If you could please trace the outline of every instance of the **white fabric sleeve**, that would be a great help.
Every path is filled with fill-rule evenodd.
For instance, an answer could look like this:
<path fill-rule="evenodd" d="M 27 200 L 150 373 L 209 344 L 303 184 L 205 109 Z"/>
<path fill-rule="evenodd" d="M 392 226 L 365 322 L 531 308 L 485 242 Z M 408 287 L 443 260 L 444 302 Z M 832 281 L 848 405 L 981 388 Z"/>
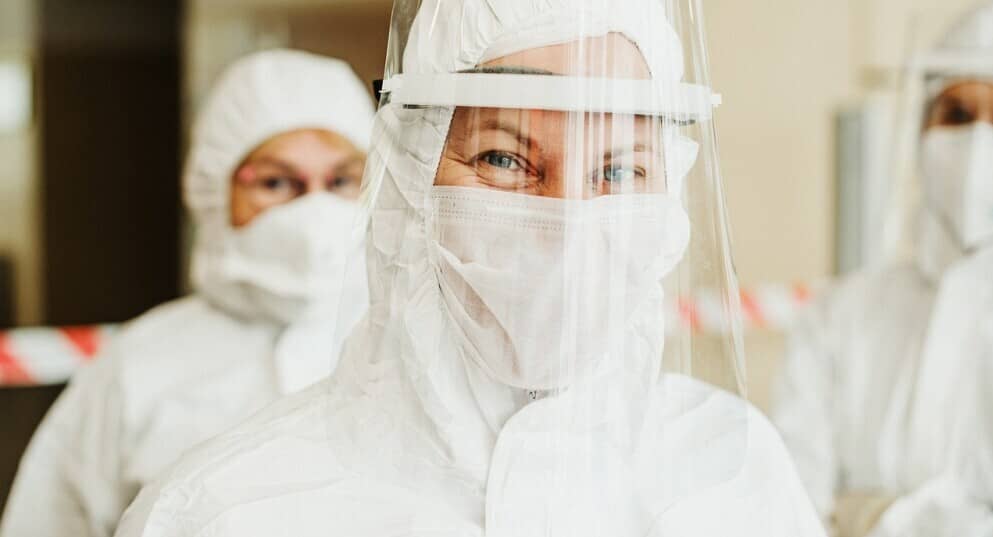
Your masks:
<path fill-rule="evenodd" d="M 978 358 L 962 375 L 956 395 L 957 400 L 948 402 L 945 416 L 951 437 L 946 469 L 937 477 L 897 499 L 883 515 L 871 536 L 876 537 L 965 537 L 993 535 L 993 415 L 993 391 L 989 388 L 993 383 L 993 333 L 986 333 L 975 350 Z M 988 321 L 984 326 L 989 327 L 993 325 Z"/>
<path fill-rule="evenodd" d="M 706 490 L 666 511 L 651 536 L 689 535 L 702 536 L 822 537 L 827 534 L 797 475 L 780 436 L 766 417 L 753 408 L 749 407 L 747 454 L 744 465 L 734 479 Z"/>
<path fill-rule="evenodd" d="M 142 488 L 140 492 L 131 505 L 125 510 L 114 537 L 140 537 L 146 535 L 146 527 L 153 533 L 164 535 L 176 535 L 182 532 L 171 528 L 150 528 L 149 523 L 166 476 L 171 475 L 167 471 L 162 477 Z"/>
<path fill-rule="evenodd" d="M 838 484 L 838 458 L 835 447 L 835 351 L 830 343 L 833 332 L 829 304 L 820 299 L 802 313 L 791 331 L 782 372 L 776 384 L 771 419 L 778 430 L 795 462 L 799 476 L 822 520 L 828 521 L 834 507 L 834 493 Z"/>
<path fill-rule="evenodd" d="M 21 462 L 0 527 L 0 537 L 54 537 L 61 536 L 102 537 L 111 535 L 127 502 L 120 477 L 120 447 L 122 407 L 124 403 L 115 372 L 114 361 L 107 356 L 80 370 L 52 407 L 33 436 Z"/>
<path fill-rule="evenodd" d="M 988 498 L 984 499 L 974 496 L 960 481 L 947 476 L 929 482 L 911 493 L 898 498 L 883 514 L 870 536 L 877 537 L 976 537 L 993 535 L 993 505 Z"/>

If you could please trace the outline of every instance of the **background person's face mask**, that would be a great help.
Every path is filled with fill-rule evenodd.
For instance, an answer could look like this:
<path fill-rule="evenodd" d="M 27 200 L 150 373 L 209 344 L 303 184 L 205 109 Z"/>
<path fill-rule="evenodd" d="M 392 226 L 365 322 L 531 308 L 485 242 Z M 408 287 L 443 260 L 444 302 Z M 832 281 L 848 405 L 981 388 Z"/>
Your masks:
<path fill-rule="evenodd" d="M 922 171 L 925 179 L 927 203 L 951 229 L 965 249 L 970 249 L 993 239 L 993 125 L 983 122 L 976 122 L 965 126 L 932 128 L 924 133 L 922 140 Z"/>
<path fill-rule="evenodd" d="M 267 210 L 245 227 L 231 230 L 220 248 L 209 256 L 198 270 L 202 273 L 201 290 L 247 316 L 259 316 L 286 323 L 294 322 L 316 307 L 334 308 L 343 287 L 344 268 L 349 255 L 357 250 L 358 243 L 353 232 L 359 213 L 358 204 L 328 193 L 319 192 L 305 196 L 293 202 Z"/>
<path fill-rule="evenodd" d="M 638 194 L 603 196 L 589 200 L 572 200 L 533 196 L 477 188 L 435 186 L 431 194 L 437 264 L 444 300 L 472 355 L 486 372 L 502 383 L 525 389 L 556 389 L 594 372 L 607 358 L 623 365 L 632 318 L 643 308 L 661 308 L 661 279 L 681 258 L 689 239 L 689 221 L 678 199 L 664 194 Z M 659 320 L 653 330 L 663 331 L 661 311 L 654 312 Z"/>

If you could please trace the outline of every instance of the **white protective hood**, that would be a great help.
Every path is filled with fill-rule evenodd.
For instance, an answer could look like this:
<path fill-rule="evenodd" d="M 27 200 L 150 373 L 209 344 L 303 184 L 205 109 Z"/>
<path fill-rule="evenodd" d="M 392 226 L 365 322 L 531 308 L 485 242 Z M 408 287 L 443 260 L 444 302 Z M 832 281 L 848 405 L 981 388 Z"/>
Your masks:
<path fill-rule="evenodd" d="M 439 281 L 431 195 L 438 163 L 446 141 L 453 107 L 406 108 L 380 107 L 366 175 L 376 189 L 367 241 L 371 307 L 368 321 L 359 331 L 349 359 L 362 369 L 372 351 L 377 373 L 384 363 L 396 363 L 406 378 L 398 381 L 412 386 L 427 417 L 446 441 L 455 444 L 466 442 L 461 427 L 478 428 L 485 437 L 498 433 L 507 419 L 527 401 L 525 392 L 493 381 L 468 359 L 460 348 L 458 333 L 442 299 Z M 660 10 L 660 4 L 651 1 L 622 3 L 588 12 L 590 2 L 562 0 L 536 2 L 521 0 L 490 2 L 475 0 L 455 2 L 432 0 L 422 2 L 403 56 L 403 73 L 453 73 L 470 69 L 485 61 L 518 51 L 576 40 L 577 20 L 592 21 L 604 33 L 619 31 L 640 47 L 653 71 L 678 79 L 683 69 L 681 44 L 671 26 L 648 25 L 645 20 L 665 20 L 661 13 L 646 17 L 645 10 Z M 661 308 L 645 307 L 645 315 L 633 323 L 631 337 L 646 336 L 640 355 L 661 357 Z M 451 380 L 439 376 L 468 375 L 469 385 L 452 390 Z M 683 148 L 684 171 L 692 165 L 696 148 Z M 627 371 L 657 376 L 658 372 L 633 367 Z M 463 26 L 465 20 L 477 21 L 474 31 L 467 31 Z M 659 368 L 658 360 L 644 368 Z"/>
<path fill-rule="evenodd" d="M 374 475 L 400 476 L 413 488 L 431 488 L 451 506 L 464 506 L 486 520 L 487 535 L 540 535 L 548 525 L 564 530 L 562 513 L 549 512 L 547 498 L 559 498 L 569 506 L 573 535 L 587 534 L 598 517 L 616 516 L 618 535 L 647 532 L 655 516 L 677 502 L 739 476 L 751 446 L 761 452 L 763 443 L 749 438 L 751 421 L 745 403 L 678 376 L 659 384 L 663 338 L 660 288 L 631 322 L 628 331 L 629 367 L 597 379 L 594 385 L 572 386 L 552 397 L 531 402 L 532 394 L 494 380 L 466 355 L 459 331 L 447 310 L 440 286 L 432 207 L 433 184 L 454 108 L 383 106 L 377 115 L 366 179 L 372 203 L 367 241 L 371 312 L 355 333 L 329 388 L 332 401 L 367 399 L 378 401 L 365 418 L 389 427 L 370 435 L 357 429 L 357 417 L 333 411 L 331 432 L 343 427 L 357 435 L 348 441 L 329 439 L 345 452 L 340 456 Z M 683 72 L 683 51 L 674 29 L 665 23 L 660 2 L 596 3 L 566 0 L 426 1 L 421 3 L 403 55 L 403 73 L 453 73 L 470 69 L 489 59 L 540 46 L 569 42 L 584 36 L 620 32 L 639 47 L 655 77 L 678 81 Z M 585 474 L 556 480 L 556 454 L 581 456 L 590 447 L 609 451 L 617 466 L 603 482 Z M 642 497 L 612 514 L 580 507 L 596 497 L 608 502 L 619 489 Z M 683 174 L 693 165 L 697 148 L 685 145 L 671 148 Z M 576 36 L 577 20 L 592 21 L 600 31 Z M 543 498 L 528 510 L 528 498 Z M 380 456 L 370 458 L 362 454 L 374 449 Z M 588 402 L 590 412 L 574 412 Z"/>
<path fill-rule="evenodd" d="M 322 129 L 342 135 L 362 151 L 368 147 L 373 109 L 368 93 L 346 62 L 292 50 L 271 50 L 251 55 L 233 64 L 221 77 L 197 117 L 183 181 L 185 202 L 194 218 L 196 233 L 191 265 L 191 278 L 196 290 L 218 306 L 244 318 L 258 318 L 267 316 L 237 282 L 218 275 L 217 265 L 229 261 L 236 231 L 230 224 L 230 183 L 237 166 L 257 147 L 277 135 L 300 129 Z M 328 305 L 324 310 L 335 311 L 338 305 Z"/>

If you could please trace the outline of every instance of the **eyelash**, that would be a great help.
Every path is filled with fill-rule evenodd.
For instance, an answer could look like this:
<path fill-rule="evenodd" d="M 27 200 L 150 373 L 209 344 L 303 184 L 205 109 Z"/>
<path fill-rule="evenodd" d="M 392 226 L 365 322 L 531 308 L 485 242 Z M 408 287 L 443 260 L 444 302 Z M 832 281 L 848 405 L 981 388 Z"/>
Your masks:
<path fill-rule="evenodd" d="M 476 156 L 473 160 L 474 166 L 478 166 L 481 163 L 499 170 L 506 173 L 528 173 L 531 168 L 527 162 L 521 157 L 512 153 L 504 151 L 486 151 Z M 639 166 L 626 166 L 606 165 L 594 172 L 592 179 L 593 184 L 601 182 L 612 183 L 615 182 L 607 178 L 608 173 L 613 170 L 633 170 L 633 180 L 644 180 L 647 176 L 645 169 Z M 496 157 L 509 159 L 518 169 L 505 168 L 492 164 L 486 160 L 492 157 Z"/>
<path fill-rule="evenodd" d="M 965 123 L 973 120 L 973 112 L 960 104 L 956 104 L 949 107 L 946 111 L 945 116 L 948 121 L 956 123 Z"/>
<path fill-rule="evenodd" d="M 266 189 L 273 190 L 279 188 L 292 188 L 296 190 L 306 190 L 303 180 L 289 176 L 279 176 L 275 175 L 262 178 L 258 183 Z M 356 178 L 345 176 L 336 176 L 326 181 L 325 186 L 329 189 L 336 189 L 348 186 L 355 182 Z"/>
<path fill-rule="evenodd" d="M 272 189 L 286 187 L 297 188 L 300 182 L 298 179 L 292 177 L 275 175 L 271 176 L 265 177 L 258 183 L 268 189 Z"/>
<path fill-rule="evenodd" d="M 611 170 L 632 170 L 636 179 L 646 179 L 647 174 L 644 168 L 639 166 L 626 166 L 606 165 L 600 169 L 598 173 L 599 177 L 608 182 L 614 182 L 606 178 L 606 177 Z"/>
<path fill-rule="evenodd" d="M 502 170 L 503 171 L 513 172 L 526 171 L 530 169 L 530 167 L 526 161 L 520 156 L 504 151 L 485 151 L 473 159 L 475 164 L 482 163 Z M 509 159 L 519 170 L 512 170 L 508 168 L 502 168 L 491 163 L 485 160 L 490 157 L 497 157 Z"/>

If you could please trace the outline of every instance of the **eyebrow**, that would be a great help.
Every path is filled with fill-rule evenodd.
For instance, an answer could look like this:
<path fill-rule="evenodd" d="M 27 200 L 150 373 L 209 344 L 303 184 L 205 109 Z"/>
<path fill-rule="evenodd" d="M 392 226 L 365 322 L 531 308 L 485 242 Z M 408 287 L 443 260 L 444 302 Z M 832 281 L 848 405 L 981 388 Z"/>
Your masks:
<path fill-rule="evenodd" d="M 363 164 L 365 159 L 362 154 L 356 152 L 346 159 L 334 167 L 335 172 L 348 168 L 350 166 L 358 164 Z"/>
<path fill-rule="evenodd" d="M 618 155 L 622 155 L 645 152 L 654 152 L 654 148 L 650 148 L 646 143 L 636 143 L 629 147 L 625 147 L 620 150 L 616 149 L 609 149 L 604 152 L 603 157 L 605 159 L 611 159 L 617 157 Z"/>
<path fill-rule="evenodd" d="M 297 170 L 292 165 L 274 157 L 260 156 L 245 164 L 251 165 L 268 164 L 279 168 L 283 171 L 293 174 L 298 174 Z"/>
<path fill-rule="evenodd" d="M 282 171 L 294 175 L 301 175 L 301 173 L 291 164 L 274 157 L 265 156 L 261 156 L 246 164 L 251 165 L 267 164 L 278 168 Z M 333 167 L 332 171 L 336 173 L 346 169 L 350 166 L 363 163 L 363 155 L 356 153 Z"/>
<path fill-rule="evenodd" d="M 537 146 L 533 138 L 521 132 L 520 128 L 516 124 L 498 119 L 486 119 L 481 122 L 479 129 L 480 131 L 487 130 L 495 130 L 503 132 L 515 138 L 520 145 L 530 148 Z"/>
<path fill-rule="evenodd" d="M 480 125 L 480 130 L 495 130 L 503 132 L 515 138 L 520 145 L 530 148 L 537 146 L 534 139 L 520 132 L 520 130 L 515 124 L 497 119 L 489 119 L 483 121 Z M 605 150 L 602 156 L 606 159 L 614 158 L 620 155 L 643 152 L 655 152 L 654 148 L 643 142 L 638 142 L 630 146 L 621 148 L 614 148 Z"/>

